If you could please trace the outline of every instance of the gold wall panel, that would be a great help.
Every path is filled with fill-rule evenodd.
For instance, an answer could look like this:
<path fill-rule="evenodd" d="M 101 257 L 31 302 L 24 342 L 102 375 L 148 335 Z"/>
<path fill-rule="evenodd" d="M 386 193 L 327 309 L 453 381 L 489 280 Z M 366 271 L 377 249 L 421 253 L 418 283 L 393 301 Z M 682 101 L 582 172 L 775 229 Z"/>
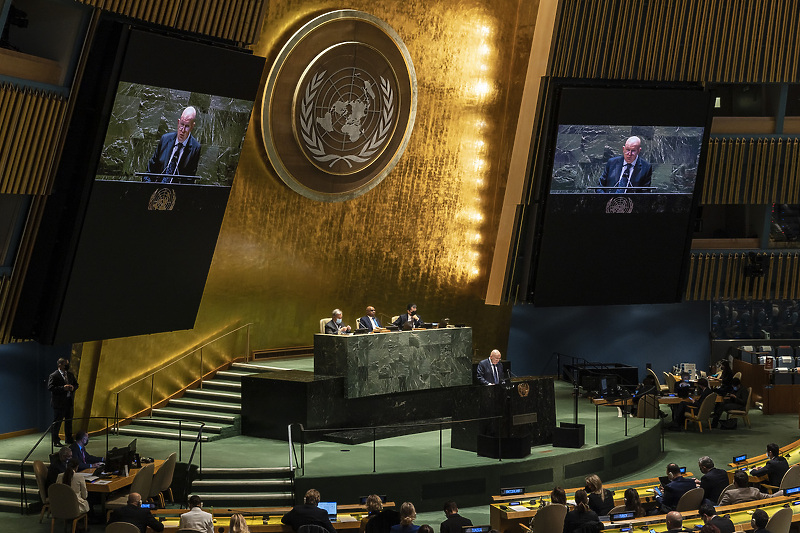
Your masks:
<path fill-rule="evenodd" d="M 797 281 L 800 274 L 800 253 L 767 253 L 768 263 L 765 267 L 764 277 L 752 277 L 745 275 L 745 267 L 749 261 L 748 252 L 692 252 L 690 259 L 689 277 L 685 296 L 685 300 L 738 299 L 793 299 L 800 298 L 800 285 Z"/>
<path fill-rule="evenodd" d="M 702 204 L 752 204 L 797 203 L 800 191 L 800 138 L 711 138 L 709 142 L 705 179 L 701 199 Z"/>
<path fill-rule="evenodd" d="M 550 75 L 560 77 L 688 81 L 696 80 L 722 82 L 796 82 L 800 60 L 800 6 L 796 0 L 652 0 L 648 2 L 637 0 L 561 0 L 561 15 L 557 28 Z"/>
<path fill-rule="evenodd" d="M 353 325 L 368 304 L 376 306 L 382 321 L 403 312 L 408 302 L 417 302 L 421 316 L 433 322 L 445 317 L 473 326 L 476 357 L 482 358 L 495 346 L 505 351 L 509 328 L 510 306 L 484 306 L 488 272 L 497 227 L 538 4 L 523 0 L 500 0 L 401 2 L 396 1 L 312 2 L 287 0 L 271 2 L 256 53 L 268 57 L 267 70 L 283 42 L 305 21 L 325 11 L 344 8 L 362 10 L 384 20 L 398 32 L 413 57 L 419 86 L 416 124 L 407 149 L 397 166 L 378 187 L 357 199 L 337 204 L 316 202 L 296 194 L 281 182 L 267 161 L 256 120 L 251 121 L 194 330 L 103 341 L 92 409 L 95 415 L 107 413 L 109 392 L 122 383 L 116 373 L 160 366 L 192 346 L 240 324 L 252 322 L 252 349 L 261 349 L 312 344 L 319 320 L 340 306 L 346 322 Z M 191 381 L 191 368 L 175 372 L 173 386 Z M 131 412 L 143 404 L 141 399 L 122 408 Z M 252 116 L 258 117 L 262 110 L 257 106 Z"/>

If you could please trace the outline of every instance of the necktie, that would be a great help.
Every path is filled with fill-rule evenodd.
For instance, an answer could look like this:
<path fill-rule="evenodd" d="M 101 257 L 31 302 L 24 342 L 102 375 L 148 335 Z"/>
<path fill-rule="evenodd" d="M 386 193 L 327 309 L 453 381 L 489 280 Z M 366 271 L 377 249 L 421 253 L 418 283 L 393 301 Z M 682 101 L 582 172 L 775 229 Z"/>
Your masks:
<path fill-rule="evenodd" d="M 168 175 L 173 175 L 177 173 L 177 167 L 180 156 L 182 151 L 183 145 L 179 143 L 176 146 L 172 157 L 164 173 Z M 167 182 L 168 178 L 164 178 L 165 179 L 161 181 Z"/>
<path fill-rule="evenodd" d="M 495 384 L 499 383 L 497 367 L 497 365 L 492 365 L 494 377 L 494 382 Z"/>
<path fill-rule="evenodd" d="M 630 173 L 630 169 L 631 165 L 627 162 L 624 167 L 624 171 L 618 183 L 618 185 L 620 185 L 626 187 L 629 185 Z"/>
<path fill-rule="evenodd" d="M 370 317 L 370 319 L 372 322 L 373 329 L 377 328 L 379 327 L 375 318 L 374 317 Z"/>

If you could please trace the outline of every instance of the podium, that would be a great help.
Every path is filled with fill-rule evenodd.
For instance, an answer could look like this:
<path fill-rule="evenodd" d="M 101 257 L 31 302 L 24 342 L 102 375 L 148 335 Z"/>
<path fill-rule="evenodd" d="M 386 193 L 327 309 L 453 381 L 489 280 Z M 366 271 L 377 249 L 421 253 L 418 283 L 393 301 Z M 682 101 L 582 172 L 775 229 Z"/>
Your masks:
<path fill-rule="evenodd" d="M 478 417 L 486 420 L 454 424 L 451 434 L 451 447 L 474 452 L 481 456 L 500 458 L 522 458 L 530 454 L 531 446 L 552 443 L 555 424 L 554 378 L 516 377 L 507 385 L 486 386 L 476 387 L 474 396 L 469 401 L 457 405 L 453 415 L 453 419 L 468 419 Z"/>

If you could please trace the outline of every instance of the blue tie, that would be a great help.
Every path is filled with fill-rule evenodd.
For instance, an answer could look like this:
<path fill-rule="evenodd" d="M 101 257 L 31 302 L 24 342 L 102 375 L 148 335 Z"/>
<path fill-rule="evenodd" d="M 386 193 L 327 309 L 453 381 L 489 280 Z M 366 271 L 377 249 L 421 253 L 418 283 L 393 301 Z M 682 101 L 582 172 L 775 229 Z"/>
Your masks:
<path fill-rule="evenodd" d="M 168 175 L 173 175 L 177 173 L 177 167 L 180 156 L 182 151 L 183 145 L 179 143 L 177 144 L 172 157 L 164 173 Z M 171 179 L 165 177 L 161 180 L 166 183 L 171 181 Z"/>

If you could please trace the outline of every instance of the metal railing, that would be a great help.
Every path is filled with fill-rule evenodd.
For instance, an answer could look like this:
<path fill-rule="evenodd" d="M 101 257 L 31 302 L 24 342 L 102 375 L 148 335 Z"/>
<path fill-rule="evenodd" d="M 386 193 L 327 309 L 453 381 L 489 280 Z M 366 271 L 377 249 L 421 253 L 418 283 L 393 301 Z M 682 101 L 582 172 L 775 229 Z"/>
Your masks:
<path fill-rule="evenodd" d="M 250 361 L 250 329 L 252 322 L 241 326 L 187 351 L 183 355 L 122 388 L 115 392 L 115 404 L 114 427 L 115 432 L 119 429 L 120 418 L 119 409 L 119 402 L 120 394 L 134 386 L 146 381 L 150 379 L 150 402 L 148 410 L 151 418 L 154 406 L 157 402 L 154 401 L 155 381 L 156 376 L 187 358 L 199 353 L 199 375 L 196 379 L 200 379 L 200 388 L 202 388 L 202 381 L 204 374 L 204 362 L 203 349 L 216 342 L 247 327 L 245 361 Z M 127 415 L 123 420 L 133 417 Z M 159 402 L 164 400 L 166 398 L 161 398 Z"/>
<path fill-rule="evenodd" d="M 25 515 L 25 511 L 28 506 L 28 498 L 26 481 L 25 476 L 25 464 L 41 443 L 44 438 L 52 433 L 54 424 L 60 424 L 64 421 L 62 420 L 52 422 L 39 438 L 20 463 L 20 513 Z M 198 447 L 199 465 L 199 470 L 202 474 L 202 435 L 205 422 L 190 421 L 200 425 L 197 434 L 194 439 L 194 443 L 189 461 L 190 466 Z M 95 419 L 105 420 L 106 428 L 105 432 L 106 441 L 105 446 L 106 452 L 103 457 L 108 457 L 109 449 L 109 437 L 112 427 L 110 424 L 111 417 L 96 417 L 76 417 L 72 418 L 72 422 Z M 181 419 L 177 421 L 179 425 L 178 436 L 178 461 L 182 461 L 182 422 L 190 422 Z M 51 456 L 54 452 L 54 446 L 51 439 L 50 452 Z M 187 484 L 189 474 L 190 468 L 187 471 Z"/>

